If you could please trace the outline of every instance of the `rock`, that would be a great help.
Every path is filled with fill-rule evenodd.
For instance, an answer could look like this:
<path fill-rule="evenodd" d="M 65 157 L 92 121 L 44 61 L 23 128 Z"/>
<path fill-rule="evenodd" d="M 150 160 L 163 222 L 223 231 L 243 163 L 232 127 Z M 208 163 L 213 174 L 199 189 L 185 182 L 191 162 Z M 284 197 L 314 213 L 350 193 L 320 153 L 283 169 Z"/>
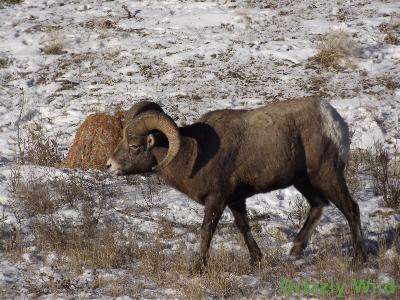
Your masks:
<path fill-rule="evenodd" d="M 117 145 L 121 138 L 122 130 L 122 119 L 120 115 L 113 116 L 102 114 L 92 114 L 86 118 L 77 131 L 72 145 L 67 156 L 62 165 L 66 167 L 86 169 L 103 169 L 107 160 Z"/>

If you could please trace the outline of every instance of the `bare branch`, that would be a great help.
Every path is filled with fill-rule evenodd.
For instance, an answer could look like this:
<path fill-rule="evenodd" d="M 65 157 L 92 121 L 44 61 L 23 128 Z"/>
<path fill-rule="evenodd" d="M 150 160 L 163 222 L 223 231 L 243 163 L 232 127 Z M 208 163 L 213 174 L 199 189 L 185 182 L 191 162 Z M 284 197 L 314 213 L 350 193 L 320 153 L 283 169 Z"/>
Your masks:
<path fill-rule="evenodd" d="M 128 14 L 128 19 L 132 18 L 132 14 L 130 10 L 128 9 L 126 5 L 122 5 L 122 7 Z"/>

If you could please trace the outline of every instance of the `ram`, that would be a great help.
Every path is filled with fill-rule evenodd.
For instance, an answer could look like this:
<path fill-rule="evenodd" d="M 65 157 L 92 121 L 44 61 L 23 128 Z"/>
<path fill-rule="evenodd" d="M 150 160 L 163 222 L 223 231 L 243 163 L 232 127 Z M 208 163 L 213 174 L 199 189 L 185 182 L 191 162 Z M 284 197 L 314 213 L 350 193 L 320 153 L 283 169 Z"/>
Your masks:
<path fill-rule="evenodd" d="M 223 211 L 227 206 L 231 210 L 238 228 L 243 236 L 250 253 L 251 263 L 261 262 L 262 254 L 251 232 L 246 211 L 246 198 L 258 193 L 264 193 L 293 185 L 308 201 L 310 208 L 307 219 L 294 241 L 291 254 L 298 257 L 307 244 L 308 240 L 322 213 L 323 207 L 332 202 L 343 214 L 347 220 L 351 230 L 355 260 L 365 259 L 359 209 L 358 204 L 352 199 L 346 184 L 344 172 L 350 145 L 348 126 L 335 109 L 329 103 L 310 97 L 272 103 L 252 110 L 234 110 L 228 109 L 212 111 L 205 114 L 194 124 L 178 128 L 172 118 L 165 114 L 160 106 L 152 102 L 139 102 L 128 111 L 123 132 L 123 138 L 107 162 L 107 167 L 111 173 L 118 175 L 138 174 L 152 172 L 164 179 L 166 183 L 187 195 L 205 207 L 204 218 L 200 233 L 199 264 L 205 264 L 211 240 Z"/>

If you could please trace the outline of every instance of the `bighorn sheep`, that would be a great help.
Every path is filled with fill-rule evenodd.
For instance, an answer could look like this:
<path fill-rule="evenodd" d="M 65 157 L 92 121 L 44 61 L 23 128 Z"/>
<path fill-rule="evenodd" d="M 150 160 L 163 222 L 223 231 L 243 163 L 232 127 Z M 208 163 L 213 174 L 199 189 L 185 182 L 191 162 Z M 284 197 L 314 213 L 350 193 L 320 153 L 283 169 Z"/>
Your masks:
<path fill-rule="evenodd" d="M 232 211 L 237 226 L 244 238 L 250 253 L 251 262 L 256 263 L 261 260 L 262 254 L 251 233 L 246 212 L 246 198 L 258 193 L 263 193 L 293 185 L 301 192 L 310 204 L 310 209 L 307 219 L 294 241 L 291 254 L 296 256 L 300 255 L 320 217 L 324 206 L 331 202 L 337 206 L 347 219 L 351 230 L 355 259 L 365 259 L 360 219 L 359 206 L 351 197 L 346 184 L 344 172 L 350 145 L 348 126 L 335 109 L 325 101 L 310 97 L 280 102 L 275 102 L 262 107 L 250 110 L 232 110 L 228 109 L 212 111 L 205 114 L 194 124 L 178 128 L 174 121 L 157 104 L 150 102 L 141 102 L 133 106 L 127 115 L 122 139 L 107 163 L 108 170 L 117 175 L 122 175 L 154 172 L 168 184 L 205 206 L 205 211 L 200 236 L 200 262 L 205 264 L 210 243 L 218 222 L 226 206 Z"/>

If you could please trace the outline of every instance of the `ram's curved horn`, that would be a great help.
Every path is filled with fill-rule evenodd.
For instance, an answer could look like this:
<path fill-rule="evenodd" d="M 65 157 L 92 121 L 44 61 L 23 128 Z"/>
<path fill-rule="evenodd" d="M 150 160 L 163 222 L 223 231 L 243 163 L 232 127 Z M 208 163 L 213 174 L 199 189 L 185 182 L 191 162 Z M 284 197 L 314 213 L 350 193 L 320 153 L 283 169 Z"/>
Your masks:
<path fill-rule="evenodd" d="M 156 103 L 148 101 L 142 101 L 133 105 L 129 110 L 125 112 L 125 124 L 127 124 L 140 114 L 149 111 L 163 112 L 163 109 Z"/>
<path fill-rule="evenodd" d="M 156 112 L 152 111 L 143 113 L 136 118 L 127 125 L 127 131 L 135 134 L 136 135 L 143 135 L 147 134 L 152 130 L 158 130 L 162 132 L 167 138 L 169 143 L 169 148 L 166 156 L 157 166 L 153 167 L 153 170 L 157 170 L 165 167 L 175 158 L 178 153 L 180 149 L 181 143 L 181 139 L 180 135 L 179 130 L 175 122 L 168 116 L 162 112 Z"/>

